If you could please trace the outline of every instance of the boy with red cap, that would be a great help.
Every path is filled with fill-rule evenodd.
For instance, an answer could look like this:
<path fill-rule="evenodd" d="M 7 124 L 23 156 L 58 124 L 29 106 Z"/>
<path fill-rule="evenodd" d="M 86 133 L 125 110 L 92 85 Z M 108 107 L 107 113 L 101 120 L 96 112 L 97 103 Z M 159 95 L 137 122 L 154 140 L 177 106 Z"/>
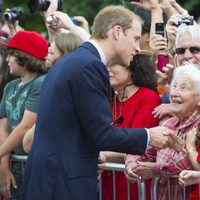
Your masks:
<path fill-rule="evenodd" d="M 45 70 L 44 62 L 48 52 L 48 45 L 42 36 L 35 32 L 27 31 L 18 31 L 11 39 L 8 44 L 0 43 L 8 47 L 8 54 L 7 61 L 10 69 L 10 73 L 19 77 L 19 78 L 10 82 L 5 86 L 2 100 L 0 106 L 0 144 L 0 158 L 2 156 L 0 168 L 0 189 L 1 191 L 7 199 L 17 200 L 19 199 L 22 182 L 22 174 L 23 168 L 20 163 L 15 163 L 12 168 L 12 173 L 9 168 L 9 153 L 14 149 L 15 154 L 21 155 L 25 153 L 21 145 L 24 134 L 36 123 L 40 92 L 44 79 L 44 74 Z"/>

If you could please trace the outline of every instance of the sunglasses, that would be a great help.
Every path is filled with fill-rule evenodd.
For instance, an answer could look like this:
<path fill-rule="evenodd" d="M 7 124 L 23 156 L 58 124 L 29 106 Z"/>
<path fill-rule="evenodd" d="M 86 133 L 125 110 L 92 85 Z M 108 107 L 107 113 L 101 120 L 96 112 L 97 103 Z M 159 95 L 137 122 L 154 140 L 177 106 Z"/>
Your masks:
<path fill-rule="evenodd" d="M 184 48 L 179 47 L 181 48 L 176 48 L 175 52 L 177 53 L 175 54 L 182 55 L 185 53 L 186 49 L 190 49 L 189 50 L 192 54 L 196 54 L 200 53 L 200 47 L 196 46 L 192 46 L 194 47 Z"/>

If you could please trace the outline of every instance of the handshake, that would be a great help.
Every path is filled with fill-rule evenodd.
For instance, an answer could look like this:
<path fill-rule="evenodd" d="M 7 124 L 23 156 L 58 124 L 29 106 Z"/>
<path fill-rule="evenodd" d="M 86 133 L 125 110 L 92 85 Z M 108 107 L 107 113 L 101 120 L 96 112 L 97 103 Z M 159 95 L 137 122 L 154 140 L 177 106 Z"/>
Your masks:
<path fill-rule="evenodd" d="M 150 142 L 149 140 L 149 145 L 157 149 L 157 150 L 169 147 L 175 149 L 177 152 L 184 151 L 185 142 L 172 131 L 169 129 L 165 127 L 158 127 L 160 126 L 152 128 L 147 129 L 149 134 Z"/>

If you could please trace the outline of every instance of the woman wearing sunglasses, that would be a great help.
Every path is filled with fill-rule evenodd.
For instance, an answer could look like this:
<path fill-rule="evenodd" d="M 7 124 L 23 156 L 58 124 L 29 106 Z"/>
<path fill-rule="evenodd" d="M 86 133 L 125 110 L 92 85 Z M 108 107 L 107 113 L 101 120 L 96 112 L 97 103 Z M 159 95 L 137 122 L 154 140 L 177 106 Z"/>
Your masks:
<path fill-rule="evenodd" d="M 113 65 L 108 67 L 108 69 L 111 85 L 113 89 L 113 99 L 111 105 L 113 115 L 113 119 L 112 123 L 119 127 L 128 128 L 137 128 L 144 127 L 148 128 L 153 127 L 158 125 L 159 120 L 154 118 L 152 114 L 153 109 L 160 104 L 160 100 L 159 95 L 155 92 L 156 88 L 155 71 L 150 61 L 151 57 L 148 55 L 143 54 L 135 56 L 129 68 L 124 67 L 117 65 Z M 112 189 L 113 185 L 112 180 L 112 174 L 108 171 L 104 171 L 102 175 L 102 192 L 103 200 L 113 200 L 113 194 Z M 127 200 L 127 181 L 125 177 L 123 172 L 116 172 L 116 194 L 117 200 Z M 101 152 L 106 158 L 106 162 L 124 163 L 124 158 L 125 154 L 106 152 Z M 131 198 L 134 199 L 138 194 L 136 183 L 131 186 Z M 149 191 L 147 195 L 150 200 L 150 180 L 148 180 L 146 187 Z"/>

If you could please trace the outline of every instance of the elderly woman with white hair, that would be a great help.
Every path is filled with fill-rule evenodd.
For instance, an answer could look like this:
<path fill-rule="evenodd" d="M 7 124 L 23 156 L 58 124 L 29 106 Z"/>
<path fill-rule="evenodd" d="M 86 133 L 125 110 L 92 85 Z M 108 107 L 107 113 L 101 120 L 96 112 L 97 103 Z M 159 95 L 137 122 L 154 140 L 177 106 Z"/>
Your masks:
<path fill-rule="evenodd" d="M 125 173 L 127 178 L 130 182 L 136 182 L 139 176 L 143 179 L 152 178 L 157 176 L 161 176 L 160 182 L 158 185 L 158 199 L 160 200 L 168 198 L 167 185 L 167 178 L 169 178 L 170 184 L 170 195 L 173 200 L 182 200 L 183 198 L 182 190 L 177 178 L 172 177 L 173 175 L 177 175 L 183 170 L 189 169 L 193 169 L 192 163 L 190 161 L 188 156 L 187 151 L 177 152 L 175 150 L 168 148 L 160 150 L 153 149 L 152 147 L 149 147 L 143 156 L 139 156 L 131 155 L 127 155 L 125 161 L 126 165 L 126 169 Z M 163 122 L 162 126 L 169 128 L 175 132 L 185 142 L 187 138 L 187 133 L 195 127 L 200 121 L 200 114 L 197 109 L 197 105 L 199 101 L 200 93 L 200 71 L 193 64 L 187 63 L 186 65 L 176 68 L 174 72 L 173 78 L 171 84 L 170 93 L 170 97 L 171 103 L 179 105 L 181 104 L 181 109 L 177 112 L 175 116 L 170 118 Z M 192 186 L 186 188 L 186 199 L 188 199 L 191 191 L 192 190 Z"/>

